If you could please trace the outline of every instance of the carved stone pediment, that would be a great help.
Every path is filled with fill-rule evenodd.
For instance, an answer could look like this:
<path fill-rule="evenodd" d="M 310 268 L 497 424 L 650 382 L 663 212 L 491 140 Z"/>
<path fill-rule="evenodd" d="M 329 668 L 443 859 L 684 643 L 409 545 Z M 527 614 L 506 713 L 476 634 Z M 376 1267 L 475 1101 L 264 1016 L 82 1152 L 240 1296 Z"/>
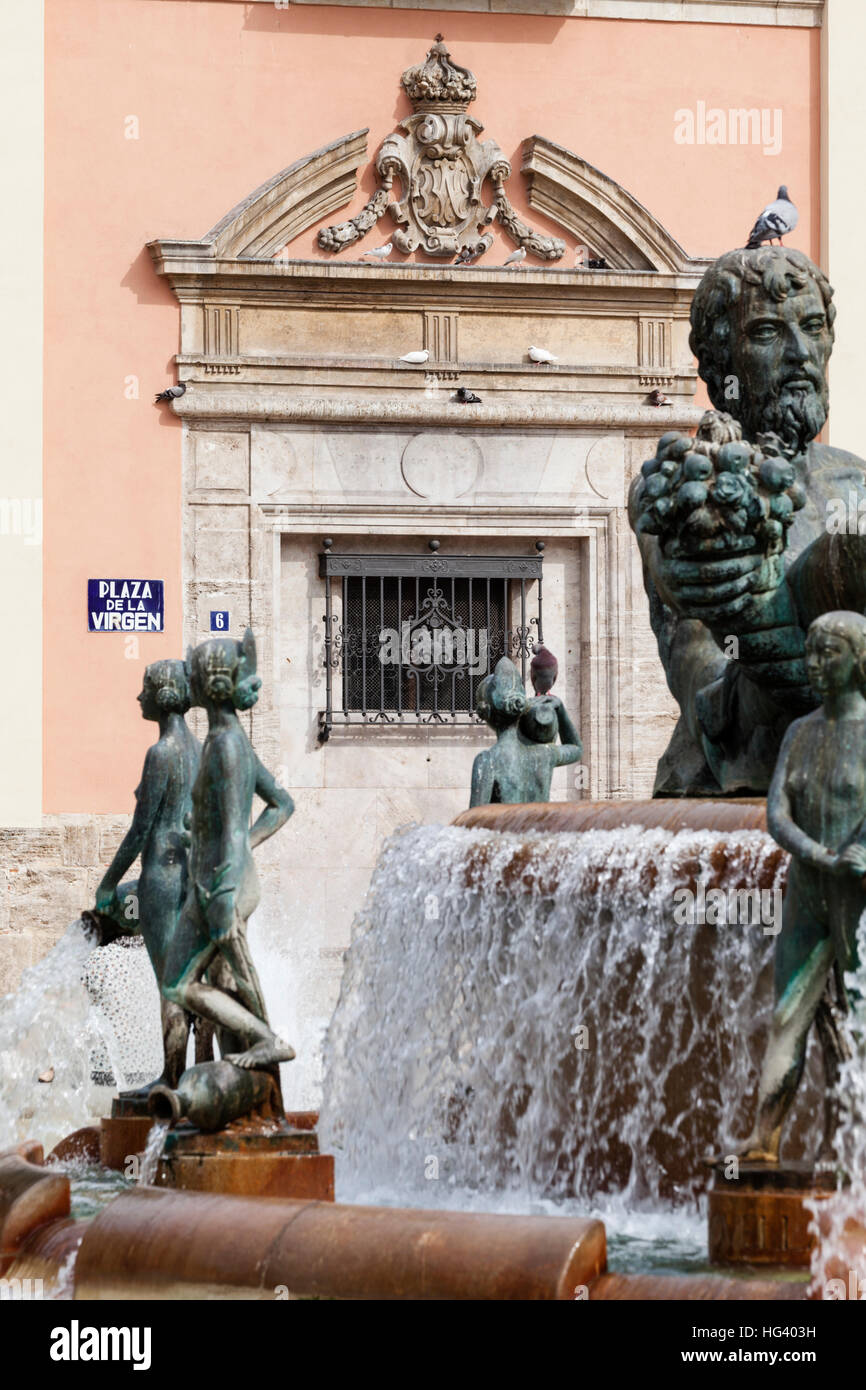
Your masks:
<path fill-rule="evenodd" d="M 481 125 L 463 113 L 419 112 L 401 123 L 406 135 L 393 134 L 384 141 L 376 162 L 380 176 L 397 175 L 406 196 L 388 204 L 388 210 L 398 228 L 393 235 L 394 244 L 404 253 L 420 249 L 430 256 L 454 256 L 467 244 L 482 241 L 485 249 L 492 244 L 492 236 L 482 234 L 494 214 L 482 201 L 482 185 L 494 167 L 510 168 L 496 141 L 478 142 Z"/>
<path fill-rule="evenodd" d="M 528 184 L 530 206 L 552 218 L 605 260 L 611 269 L 685 273 L 701 273 L 711 264 L 711 260 L 690 258 L 676 240 L 638 200 L 620 185 L 572 151 L 540 135 L 535 135 L 525 143 L 522 170 Z"/>
<path fill-rule="evenodd" d="M 381 185 L 356 218 L 320 231 L 318 239 L 321 248 L 337 253 L 361 238 L 387 211 L 397 226 L 391 241 L 405 254 L 419 249 L 433 257 L 451 257 L 463 252 L 480 255 L 493 243 L 485 230 L 496 216 L 514 242 L 543 261 L 559 260 L 566 250 L 564 241 L 537 233 L 518 218 L 504 189 L 512 168 L 495 140 L 479 141 L 483 126 L 466 112 L 477 93 L 475 75 L 453 62 L 440 34 L 423 63 L 404 72 L 401 81 L 414 107 L 413 115 L 400 122 L 401 132 L 385 138 L 375 162 Z M 493 199 L 484 205 L 484 185 L 489 180 Z M 394 179 L 400 182 L 402 197 L 392 198 Z"/>

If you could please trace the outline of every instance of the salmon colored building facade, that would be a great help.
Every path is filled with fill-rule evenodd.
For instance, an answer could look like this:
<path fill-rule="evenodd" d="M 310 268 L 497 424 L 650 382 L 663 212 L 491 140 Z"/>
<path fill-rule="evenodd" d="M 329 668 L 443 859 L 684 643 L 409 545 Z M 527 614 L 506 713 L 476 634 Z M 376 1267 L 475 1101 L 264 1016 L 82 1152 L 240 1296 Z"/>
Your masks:
<path fill-rule="evenodd" d="M 542 540 L 552 639 L 562 644 L 563 692 L 590 749 L 588 782 L 559 784 L 555 796 L 646 796 L 675 714 L 653 646 L 623 501 L 631 476 L 668 421 L 690 428 L 704 399 L 687 346 L 689 298 L 708 260 L 743 242 L 759 210 L 787 183 L 800 214 L 791 242 L 827 269 L 839 302 L 830 438 L 855 450 L 856 322 L 863 296 L 853 271 L 857 191 L 846 186 L 844 150 L 859 148 L 864 100 L 847 74 L 864 27 L 858 3 L 814 0 L 575 0 L 464 0 L 445 6 L 186 0 L 30 0 L 27 16 L 5 17 L 9 113 L 3 121 L 16 204 L 5 247 L 10 453 L 5 461 L 4 612 L 17 672 L 5 693 L 2 814 L 6 905 L 0 918 L 0 982 L 8 988 L 88 901 L 126 822 L 151 731 L 134 706 L 145 665 L 208 635 L 207 614 L 226 610 L 236 636 L 250 619 L 259 638 L 267 697 L 251 733 L 296 798 L 296 816 L 265 859 L 265 892 L 278 898 L 260 929 L 279 956 L 283 918 L 298 989 L 285 1020 L 315 1040 L 335 1000 L 341 953 L 382 838 L 407 819 L 448 820 L 468 801 L 468 767 L 487 735 L 334 727 L 322 742 L 323 537 L 341 554 L 425 553 L 528 556 Z M 319 233 L 358 214 L 377 189 L 376 152 L 413 112 L 400 75 L 423 62 L 437 34 L 477 86 L 468 110 L 511 167 L 504 185 L 514 217 L 560 254 L 501 268 L 516 243 L 501 215 L 485 229 L 493 242 L 473 267 L 394 244 L 385 264 L 362 254 L 394 238 L 389 213 L 339 253 L 323 248 Z M 87 580 L 102 575 L 163 580 L 163 632 L 88 632 Z M 458 385 L 478 390 L 487 414 L 475 433 L 447 411 Z M 191 384 L 176 405 L 154 405 L 154 394 L 179 378 Z M 560 359 L 551 370 L 529 362 L 526 348 L 538 341 Z M 248 212 L 250 195 L 274 180 L 273 206 Z M 607 246 L 607 268 L 580 270 L 577 257 Z M 672 399 L 669 413 L 646 405 L 654 382 Z M 427 365 L 410 370 L 398 359 L 425 346 Z M 41 497 L 42 543 L 26 527 Z M 304 1074 L 305 1099 L 316 1098 L 316 1070 Z"/>

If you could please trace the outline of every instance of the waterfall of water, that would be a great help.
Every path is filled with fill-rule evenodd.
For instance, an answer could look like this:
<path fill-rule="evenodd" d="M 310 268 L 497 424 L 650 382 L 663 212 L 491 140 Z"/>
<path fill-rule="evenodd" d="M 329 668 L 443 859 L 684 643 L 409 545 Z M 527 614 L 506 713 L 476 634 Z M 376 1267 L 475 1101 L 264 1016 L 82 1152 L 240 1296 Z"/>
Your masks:
<path fill-rule="evenodd" d="M 80 920 L 70 926 L 55 947 L 35 965 L 24 972 L 18 991 L 0 999 L 0 1150 L 28 1138 L 38 1138 L 47 1153 L 63 1136 L 109 1113 L 115 1085 L 94 1083 L 94 1059 L 107 1059 L 107 1077 L 123 1086 L 139 1082 L 138 1071 L 143 1065 L 153 1077 L 163 1064 L 156 983 L 144 950 L 123 953 L 123 971 L 101 971 L 103 994 L 113 993 L 111 1013 L 122 1022 L 122 1026 L 107 1015 L 105 998 L 95 998 L 83 982 L 87 971 L 93 972 L 93 961 L 111 952 L 111 948 L 97 948 L 91 932 Z M 142 1063 L 142 1036 L 148 1038 L 147 1057 Z"/>
<path fill-rule="evenodd" d="M 811 1227 L 817 1238 L 813 1251 L 811 1292 L 823 1298 L 866 1301 L 866 1118 L 866 917 L 865 913 L 859 925 L 858 940 L 860 965 L 856 971 L 844 976 L 851 1007 L 847 1032 L 852 1055 L 842 1066 L 837 1090 L 841 1103 L 840 1125 L 836 1135 L 838 1166 L 846 1184 L 826 1200 L 806 1204 L 814 1215 Z"/>
<path fill-rule="evenodd" d="M 149 1133 L 141 1159 L 138 1178 L 139 1185 L 152 1185 L 156 1179 L 158 1167 L 165 1139 L 169 1126 L 169 1120 L 154 1121 Z"/>
<path fill-rule="evenodd" d="M 319 1128 L 323 1147 L 337 1152 L 341 1198 L 390 1199 L 433 1205 L 509 1196 L 514 1203 L 578 1199 L 585 1210 L 602 1194 L 618 1194 L 622 1210 L 660 1210 L 689 1205 L 705 1183 L 702 1155 L 726 1152 L 748 1133 L 771 998 L 772 925 L 683 924 L 677 914 L 678 888 L 773 889 L 781 883 L 785 858 L 765 833 L 625 829 L 542 835 L 430 826 L 404 829 L 386 844 L 353 931 L 337 1008 L 325 1044 L 325 1087 Z M 792 1157 L 805 1140 L 813 1145 L 817 1106 L 808 1078 L 788 1147 Z"/>

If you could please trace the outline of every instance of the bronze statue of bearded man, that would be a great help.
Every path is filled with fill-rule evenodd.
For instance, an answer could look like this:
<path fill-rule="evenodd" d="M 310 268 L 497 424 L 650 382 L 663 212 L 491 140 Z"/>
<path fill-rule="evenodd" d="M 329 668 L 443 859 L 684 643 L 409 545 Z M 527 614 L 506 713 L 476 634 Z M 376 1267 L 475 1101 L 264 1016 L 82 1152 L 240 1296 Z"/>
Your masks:
<path fill-rule="evenodd" d="M 639 544 L 652 624 L 669 686 L 681 710 L 671 743 L 659 762 L 655 786 L 657 797 L 766 794 L 783 736 L 791 720 L 817 707 L 805 675 L 805 635 L 811 622 L 824 611 L 866 609 L 866 538 L 837 524 L 841 511 L 866 502 L 866 463 L 855 455 L 815 442 L 828 413 L 827 366 L 833 343 L 832 289 L 821 271 L 803 254 L 780 246 L 728 252 L 703 277 L 692 304 L 690 343 L 716 413 L 708 412 L 697 439 L 667 434 L 630 489 L 629 516 Z"/>

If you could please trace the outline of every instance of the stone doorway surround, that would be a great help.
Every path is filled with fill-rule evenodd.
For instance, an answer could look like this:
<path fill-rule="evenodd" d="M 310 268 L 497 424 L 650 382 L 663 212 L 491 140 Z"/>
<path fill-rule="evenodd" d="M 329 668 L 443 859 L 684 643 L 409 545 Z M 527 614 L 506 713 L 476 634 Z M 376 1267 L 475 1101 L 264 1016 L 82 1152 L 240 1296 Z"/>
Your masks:
<path fill-rule="evenodd" d="M 535 554 L 535 541 L 544 540 L 554 580 L 544 594 L 545 638 L 562 645 L 559 690 L 581 727 L 590 784 L 558 783 L 553 795 L 623 798 L 650 794 L 656 758 L 669 737 L 674 715 L 647 618 L 640 566 L 626 516 L 627 485 L 664 430 L 695 427 L 695 370 L 688 346 L 688 307 L 706 262 L 693 260 L 626 191 L 577 156 L 539 135 L 526 142 L 523 164 L 530 204 L 604 257 L 611 269 L 591 272 L 547 263 L 514 269 L 434 263 L 372 263 L 348 258 L 292 260 L 290 240 L 352 201 L 366 153 L 366 131 L 337 140 L 285 170 L 231 211 L 202 241 L 150 243 L 155 269 L 171 286 L 182 308 L 178 377 L 188 388 L 171 406 L 184 422 L 183 507 L 186 642 L 208 637 L 210 610 L 228 610 L 234 636 L 250 622 L 259 642 L 263 695 L 249 717 L 254 745 L 296 798 L 297 817 L 260 855 L 263 891 L 253 946 L 265 955 L 265 975 L 293 981 L 271 1010 L 299 1050 L 293 1071 L 304 1105 L 318 1094 L 318 1042 L 337 998 L 343 950 L 382 838 L 406 820 L 447 821 L 467 804 L 471 756 L 489 741 L 483 730 L 449 746 L 447 730 L 335 729 L 324 749 L 317 744 L 324 590 L 315 559 L 326 536 L 338 550 L 422 551 L 436 537 L 445 553 Z M 557 363 L 539 367 L 527 357 L 530 344 L 554 352 Z M 482 400 L 468 408 L 451 400 L 458 386 L 469 386 Z M 422 366 L 400 361 L 404 353 L 425 348 L 430 356 Z M 663 409 L 645 403 L 654 386 L 670 399 Z"/>
<path fill-rule="evenodd" d="M 691 259 L 647 210 L 605 175 L 554 142 L 537 135 L 525 143 L 523 165 L 531 204 L 604 255 L 612 269 L 592 272 L 543 265 L 513 270 L 433 264 L 290 259 L 284 249 L 293 237 L 352 200 L 366 155 L 366 132 L 359 130 L 294 163 L 232 210 L 200 242 L 156 241 L 149 246 L 157 272 L 167 278 L 181 305 L 181 347 L 176 367 L 188 390 L 172 407 L 185 422 L 184 489 L 186 640 L 193 642 L 207 634 L 209 609 L 227 606 L 234 630 L 249 620 L 259 635 L 266 692 L 252 719 L 261 756 L 279 761 L 279 547 L 281 534 L 439 537 L 450 549 L 458 538 L 497 536 L 520 543 L 569 535 L 585 544 L 581 601 L 582 637 L 590 674 L 580 693 L 594 796 L 638 793 L 632 733 L 635 664 L 649 655 L 643 597 L 625 513 L 627 484 L 663 429 L 694 426 L 695 371 L 687 345 L 690 298 L 707 262 Z M 641 703 L 641 722 L 670 713 L 663 687 Z M 558 355 L 554 367 L 535 366 L 526 353 L 533 342 Z M 463 408 L 450 398 L 460 384 L 479 393 L 482 404 Z M 478 461 L 465 487 L 452 462 L 469 451 Z M 422 367 L 400 362 L 402 354 L 423 347 L 431 354 Z M 658 410 L 644 403 L 656 385 L 672 403 Z M 406 452 L 426 463 L 404 466 Z"/>

